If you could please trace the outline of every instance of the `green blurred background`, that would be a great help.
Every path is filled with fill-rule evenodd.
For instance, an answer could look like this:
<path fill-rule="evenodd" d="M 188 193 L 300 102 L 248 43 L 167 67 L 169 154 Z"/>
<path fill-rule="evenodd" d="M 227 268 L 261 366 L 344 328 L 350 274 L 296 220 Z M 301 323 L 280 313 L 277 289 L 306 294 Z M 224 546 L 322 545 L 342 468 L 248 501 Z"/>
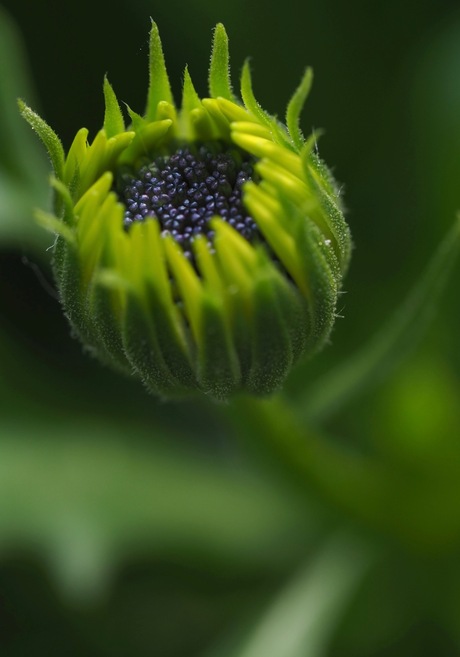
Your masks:
<path fill-rule="evenodd" d="M 299 365 L 286 386 L 293 398 L 380 327 L 412 286 L 460 208 L 460 7 L 458 1 L 424 0 L 374 3 L 357 0 L 212 1 L 82 0 L 77 3 L 4 0 L 0 15 L 0 650 L 9 657 L 50 655 L 196 657 L 431 656 L 460 656 L 460 550 L 454 538 L 434 554 L 412 549 L 347 517 L 338 507 L 300 492 L 271 468 L 265 468 L 239 438 L 226 410 L 201 400 L 163 404 L 148 396 L 138 383 L 111 373 L 91 360 L 72 337 L 56 299 L 49 264 L 51 238 L 34 225 L 31 208 L 48 206 L 48 165 L 38 142 L 16 113 L 16 97 L 21 96 L 48 121 L 68 148 L 76 131 L 84 125 L 94 136 L 103 119 L 102 78 L 107 71 L 119 98 L 141 113 L 145 98 L 150 15 L 159 25 L 173 89 L 178 99 L 184 66 L 188 64 L 198 92 L 204 96 L 213 25 L 223 21 L 229 34 L 234 84 L 245 57 L 251 55 L 255 93 L 263 107 L 280 116 L 306 65 L 314 67 L 315 83 L 303 117 L 303 129 L 325 128 L 319 151 L 343 185 L 355 250 L 331 346 L 312 363 Z M 460 445 L 460 377 L 458 267 L 429 332 L 397 372 L 328 420 L 327 429 L 358 450 L 371 451 L 397 467 L 414 467 L 431 481 L 458 466 Z M 295 634 L 295 611 L 305 605 L 304 626 L 311 612 L 316 628 L 294 652 L 283 644 L 244 643 L 264 619 L 284 638 Z M 348 544 L 329 555 L 324 546 L 337 531 L 346 531 Z M 372 552 L 372 564 L 361 574 L 362 550 Z M 275 605 L 282 590 L 292 594 L 283 608 Z M 350 566 L 360 582 L 348 586 L 345 575 Z M 298 598 L 291 592 L 300 581 Z M 460 496 L 449 501 L 455 510 Z"/>

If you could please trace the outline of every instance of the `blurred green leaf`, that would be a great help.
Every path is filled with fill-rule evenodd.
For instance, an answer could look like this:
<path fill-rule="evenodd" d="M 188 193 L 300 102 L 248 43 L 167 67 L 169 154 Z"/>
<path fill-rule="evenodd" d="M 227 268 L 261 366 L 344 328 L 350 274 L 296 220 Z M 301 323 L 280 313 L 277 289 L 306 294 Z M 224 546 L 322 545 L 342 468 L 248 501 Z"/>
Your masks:
<path fill-rule="evenodd" d="M 60 582 L 71 595 L 98 593 L 120 560 L 142 554 L 168 554 L 171 559 L 189 554 L 263 570 L 281 564 L 287 555 L 295 557 L 308 535 L 308 528 L 298 507 L 286 496 L 253 475 L 198 459 L 174 449 L 128 444 L 133 438 L 127 425 L 115 428 L 106 422 L 74 419 L 55 423 L 51 416 L 48 424 L 37 425 L 32 416 L 28 421 L 13 423 L 0 422 L 0 530 L 1 547 L 14 546 L 44 554 L 59 576 Z"/>
<path fill-rule="evenodd" d="M 41 152 L 38 142 L 20 115 L 17 104 L 17 100 L 19 96 L 32 100 L 33 96 L 21 41 L 18 31 L 5 11 L 0 6 L 0 118 L 0 246 L 17 246 L 42 251 L 50 242 L 49 236 L 35 224 L 32 215 L 34 208 L 38 206 L 47 207 L 49 199 L 47 178 L 49 169 L 46 163 L 46 156 Z"/>
<path fill-rule="evenodd" d="M 347 538 L 335 537 L 290 583 L 281 593 L 239 647 L 225 647 L 213 654 L 213 657 L 283 657 L 321 657 L 327 654 L 326 650 L 338 623 L 341 615 L 348 604 L 371 561 L 370 549 Z"/>

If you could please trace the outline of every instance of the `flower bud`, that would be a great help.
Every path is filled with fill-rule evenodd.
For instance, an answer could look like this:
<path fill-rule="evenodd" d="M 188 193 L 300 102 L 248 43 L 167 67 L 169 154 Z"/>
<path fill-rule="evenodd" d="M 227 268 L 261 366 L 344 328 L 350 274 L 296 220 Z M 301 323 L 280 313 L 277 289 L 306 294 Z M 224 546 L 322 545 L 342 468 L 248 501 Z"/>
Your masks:
<path fill-rule="evenodd" d="M 299 115 L 310 88 L 313 73 L 308 69 L 287 108 L 285 126 L 264 111 L 254 97 L 248 62 L 241 73 L 241 101 L 234 96 L 230 81 L 227 35 L 222 25 L 216 26 L 209 75 L 209 97 L 200 99 L 185 69 L 181 108 L 175 109 L 157 27 L 153 23 L 150 39 L 150 79 L 146 110 L 143 117 L 130 109 L 128 128 L 111 85 L 104 80 L 105 114 L 103 127 L 90 144 L 86 128 L 78 132 L 66 156 L 58 137 L 42 119 L 20 101 L 21 111 L 47 147 L 54 168 L 55 214 L 40 212 L 37 218 L 57 235 L 54 250 L 54 271 L 63 308 L 76 334 L 102 361 L 141 378 L 150 391 L 168 398 L 196 389 L 220 400 L 239 390 L 263 395 L 278 388 L 300 356 L 313 354 L 326 343 L 334 322 L 337 297 L 350 254 L 350 238 L 334 179 L 315 151 L 316 133 L 305 141 L 299 127 Z"/>

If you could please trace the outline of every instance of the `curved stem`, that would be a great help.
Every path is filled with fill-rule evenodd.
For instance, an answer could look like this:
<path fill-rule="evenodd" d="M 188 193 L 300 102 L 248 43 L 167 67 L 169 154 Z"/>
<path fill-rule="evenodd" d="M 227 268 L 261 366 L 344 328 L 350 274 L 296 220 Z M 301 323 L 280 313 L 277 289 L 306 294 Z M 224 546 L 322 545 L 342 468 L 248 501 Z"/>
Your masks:
<path fill-rule="evenodd" d="M 386 378 L 419 342 L 434 316 L 441 294 L 450 278 L 460 248 L 460 215 L 445 238 L 438 247 L 428 266 L 402 304 L 392 316 L 364 347 L 358 350 L 343 362 L 302 391 L 295 401 L 299 413 L 306 421 L 317 423 L 339 410 L 360 393 L 376 385 Z"/>

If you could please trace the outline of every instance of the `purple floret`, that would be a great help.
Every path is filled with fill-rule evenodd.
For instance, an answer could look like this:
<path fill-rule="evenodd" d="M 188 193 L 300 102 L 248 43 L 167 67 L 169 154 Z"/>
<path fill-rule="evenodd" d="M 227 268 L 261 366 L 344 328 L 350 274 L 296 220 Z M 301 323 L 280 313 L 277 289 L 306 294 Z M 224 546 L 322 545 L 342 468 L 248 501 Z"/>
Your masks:
<path fill-rule="evenodd" d="M 242 199 L 242 183 L 254 178 L 253 159 L 241 151 L 216 141 L 204 144 L 182 146 L 170 155 L 156 157 L 152 162 L 143 166 L 136 172 L 125 171 L 120 177 L 117 191 L 125 206 L 124 225 L 127 230 L 133 222 L 154 218 L 158 220 L 163 234 L 170 234 L 181 246 L 186 256 L 193 261 L 192 243 L 196 235 L 204 235 L 211 246 L 214 234 L 209 223 L 210 219 L 217 215 L 236 229 L 248 242 L 263 241 L 256 224 L 245 208 Z"/>

